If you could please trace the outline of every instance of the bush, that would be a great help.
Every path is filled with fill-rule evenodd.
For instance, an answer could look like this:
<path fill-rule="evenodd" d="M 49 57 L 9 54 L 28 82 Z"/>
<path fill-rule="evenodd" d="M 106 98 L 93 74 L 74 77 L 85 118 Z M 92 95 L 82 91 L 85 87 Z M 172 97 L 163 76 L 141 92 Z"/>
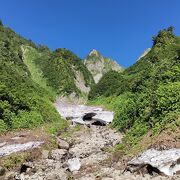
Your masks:
<path fill-rule="evenodd" d="M 61 120 L 54 122 L 50 123 L 46 128 L 46 131 L 50 134 L 55 134 L 55 135 L 60 132 L 63 131 L 64 131 L 64 130 L 67 126 L 67 124 L 68 126 L 67 121 L 61 119 Z"/>
<path fill-rule="evenodd" d="M 43 119 L 41 115 L 41 114 L 38 113 L 34 111 L 26 112 L 28 111 L 21 111 L 17 114 L 19 115 L 15 117 L 14 118 L 12 122 L 12 128 L 18 129 L 23 128 L 33 128 L 38 126 L 43 123 Z"/>
<path fill-rule="evenodd" d="M 44 122 L 48 122 L 59 121 L 61 119 L 59 113 L 58 113 L 53 105 L 54 104 L 47 99 L 45 97 L 44 99 L 40 98 L 38 102 L 37 107 L 35 110 L 39 112 L 40 112 L 41 116 L 42 115 Z"/>
<path fill-rule="evenodd" d="M 156 92 L 157 94 L 157 110 L 164 113 L 170 111 L 176 111 L 174 110 L 180 109 L 180 82 L 173 82 L 171 83 L 160 85 Z"/>
<path fill-rule="evenodd" d="M 3 120 L 0 120 L 0 134 L 6 132 L 8 128 L 6 124 Z"/>
<path fill-rule="evenodd" d="M 115 118 L 113 122 L 113 126 L 117 128 L 122 131 L 126 131 L 126 129 L 128 129 L 133 126 L 136 116 L 136 101 L 134 95 L 130 93 L 126 93 L 121 95 L 117 98 L 116 103 L 114 103 L 115 111 L 116 113 Z"/>

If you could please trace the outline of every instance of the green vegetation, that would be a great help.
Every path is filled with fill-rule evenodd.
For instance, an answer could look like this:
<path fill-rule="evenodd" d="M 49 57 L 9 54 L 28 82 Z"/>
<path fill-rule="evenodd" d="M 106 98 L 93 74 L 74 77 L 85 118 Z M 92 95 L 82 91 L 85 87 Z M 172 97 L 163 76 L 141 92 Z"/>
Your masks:
<path fill-rule="evenodd" d="M 170 28 L 160 31 L 157 36 L 153 37 L 153 46 L 150 52 L 133 65 L 121 73 L 113 72 L 108 72 L 100 81 L 97 85 L 94 85 L 89 95 L 89 98 L 93 104 L 105 105 L 106 107 L 115 111 L 115 118 L 112 126 L 125 133 L 124 144 L 129 148 L 137 145 L 140 139 L 151 129 L 154 133 L 158 133 L 166 129 L 167 125 L 174 124 L 178 129 L 180 118 L 179 120 L 180 108 L 180 38 L 175 36 L 173 33 L 173 29 L 171 26 Z"/>
<path fill-rule="evenodd" d="M 53 52 L 49 50 L 46 46 L 36 46 L 31 40 L 27 40 L 18 35 L 9 28 L 5 27 L 0 20 L 0 77 L 1 81 L 0 86 L 0 134 L 12 129 L 29 128 L 34 128 L 45 122 L 47 123 L 54 122 L 59 129 L 63 124 L 58 112 L 54 109 L 53 103 L 57 95 L 67 95 L 74 93 L 78 96 L 85 96 L 83 92 L 77 87 L 75 81 L 77 71 L 84 77 L 85 85 L 91 87 L 94 83 L 92 76 L 83 63 L 81 59 L 72 52 L 65 49 L 58 49 Z M 49 131 L 56 131 L 55 129 Z"/>
<path fill-rule="evenodd" d="M 122 78 L 120 73 L 115 71 L 111 71 L 107 72 L 100 80 L 99 83 L 93 86 L 89 94 L 89 99 L 94 99 L 102 95 L 106 97 L 110 96 L 110 95 L 114 94 L 121 85 L 121 80 Z"/>
<path fill-rule="evenodd" d="M 150 131 L 154 134 L 161 132 L 167 128 L 174 130 L 179 128 L 180 122 L 180 64 L 180 37 L 174 36 L 172 27 L 159 32 L 157 36 L 153 37 L 153 46 L 148 54 L 140 59 L 132 66 L 122 72 L 108 71 L 96 85 L 91 74 L 83 63 L 81 59 L 72 52 L 66 49 L 58 49 L 52 52 L 45 46 L 37 46 L 29 40 L 24 39 L 8 28 L 3 26 L 3 24 L 0 20 L 0 77 L 1 81 L 0 86 L 0 134 L 12 129 L 31 128 L 35 128 L 46 122 L 45 128 L 46 132 L 53 134 L 59 133 L 63 128 L 67 127 L 67 123 L 61 119 L 58 113 L 53 106 L 56 96 L 61 95 L 70 95 L 72 92 L 81 97 L 86 95 L 77 87 L 75 82 L 76 76 L 78 71 L 83 76 L 86 86 L 92 87 L 89 96 L 90 104 L 102 105 L 115 112 L 115 118 L 111 126 L 125 133 L 122 145 L 117 146 L 117 149 L 125 150 L 134 147 L 139 148 L 138 144 L 145 134 Z M 104 68 L 108 69 L 111 65 L 109 61 L 105 58 L 106 63 Z M 64 132 L 63 136 L 71 136 L 71 131 Z M 73 131 L 78 131 L 81 127 L 77 126 Z M 94 60 L 98 60 L 96 55 L 92 55 Z M 87 59 L 93 58 L 88 55 Z"/>
<path fill-rule="evenodd" d="M 24 39 L 12 31 L 12 30 L 1 25 L 0 28 L 0 77 L 1 81 L 0 86 L 0 133 L 3 133 L 7 131 L 12 129 L 27 128 L 32 128 L 36 127 L 45 122 L 62 121 L 58 113 L 54 108 L 52 103 L 55 99 L 47 89 L 39 85 L 38 79 L 35 79 L 35 76 L 31 74 L 33 68 L 30 68 L 30 61 L 27 67 L 23 60 L 23 56 L 22 47 L 27 46 L 31 48 L 35 51 L 37 50 L 36 46 L 30 41 Z"/>
<path fill-rule="evenodd" d="M 47 49 L 42 51 L 42 56 L 37 59 L 36 60 L 36 64 L 41 71 L 43 72 L 43 76 L 47 81 L 48 86 L 52 87 L 54 91 L 58 94 L 68 95 L 74 92 L 78 95 L 82 95 L 80 89 L 76 86 L 75 81 L 76 76 L 75 75 L 77 71 L 80 71 L 83 75 L 85 81 L 85 85 L 87 86 L 91 86 L 94 82 L 92 76 L 83 63 L 81 59 L 76 56 L 75 54 L 68 50 L 64 49 L 58 49 L 53 52 L 48 51 Z"/>
<path fill-rule="evenodd" d="M 36 60 L 41 57 L 42 52 L 41 54 L 38 50 L 38 49 L 33 48 L 30 46 L 23 46 L 25 45 L 21 46 L 23 53 L 23 60 L 26 65 L 28 68 L 31 74 L 31 76 L 32 80 L 38 84 L 39 84 L 39 86 L 47 90 L 51 95 L 55 97 L 56 95 L 54 91 L 53 92 L 52 88 L 47 85 L 47 80 L 43 77 L 43 73 L 40 68 L 39 69 L 36 65 Z"/>
<path fill-rule="evenodd" d="M 29 154 L 27 153 L 22 153 L 20 154 L 13 154 L 6 158 L 2 160 L 0 161 L 2 161 L 1 164 L 3 167 L 9 170 L 18 165 L 20 165 L 25 162 L 28 158 Z"/>
<path fill-rule="evenodd" d="M 47 126 L 43 127 L 45 128 L 45 130 L 47 133 L 56 135 L 61 132 L 64 132 L 64 128 L 65 130 L 68 126 L 69 125 L 67 121 L 55 121 L 53 122 L 45 125 Z"/>

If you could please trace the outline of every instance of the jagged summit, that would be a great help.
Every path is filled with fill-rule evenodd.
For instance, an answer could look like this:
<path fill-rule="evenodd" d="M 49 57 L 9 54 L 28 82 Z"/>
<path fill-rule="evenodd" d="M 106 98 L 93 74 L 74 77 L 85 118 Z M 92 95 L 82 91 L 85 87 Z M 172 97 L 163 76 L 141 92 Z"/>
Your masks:
<path fill-rule="evenodd" d="M 91 50 L 88 56 L 101 56 L 101 55 L 96 49 L 92 49 L 94 50 Z"/>
<path fill-rule="evenodd" d="M 89 54 L 86 58 L 84 62 L 84 63 L 88 69 L 91 73 L 94 79 L 95 83 L 98 83 L 102 76 L 106 73 L 111 70 L 118 71 L 122 71 L 123 69 L 117 62 L 109 58 L 103 57 L 100 52 L 96 51 L 98 50 L 92 49 Z"/>

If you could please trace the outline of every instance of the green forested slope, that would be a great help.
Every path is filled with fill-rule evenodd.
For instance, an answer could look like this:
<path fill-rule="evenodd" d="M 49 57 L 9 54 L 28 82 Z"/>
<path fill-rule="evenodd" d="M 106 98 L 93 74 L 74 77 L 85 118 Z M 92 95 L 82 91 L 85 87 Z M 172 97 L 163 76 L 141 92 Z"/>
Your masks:
<path fill-rule="evenodd" d="M 16 34 L 11 30 L 1 25 L 0 28 L 0 83 L 0 132 L 4 132 L 10 129 L 15 128 L 25 128 L 34 127 L 45 122 L 60 120 L 59 115 L 54 108 L 52 104 L 53 98 L 46 90 L 40 87 L 37 83 L 32 80 L 30 72 L 27 67 L 23 61 L 23 56 L 21 46 L 24 45 L 30 46 L 36 48 L 36 46 L 31 42 L 24 39 Z"/>
<path fill-rule="evenodd" d="M 81 95 L 81 89 L 78 88 L 75 83 L 76 75 L 77 72 L 81 72 L 82 76 L 82 78 L 85 82 L 85 86 L 90 87 L 94 82 L 92 76 L 83 63 L 82 60 L 69 50 L 65 49 L 58 49 L 53 52 L 52 52 L 47 49 L 42 49 L 41 52 L 42 56 L 37 59 L 36 60 L 36 64 L 38 68 L 40 68 L 43 73 L 43 77 L 47 80 L 47 84 L 51 87 L 52 87 L 54 91 L 58 94 L 63 94 L 68 95 L 74 92 L 78 95 Z"/>
<path fill-rule="evenodd" d="M 123 72 L 119 74 L 112 72 L 107 73 L 104 78 L 102 78 L 98 84 L 94 86 L 89 95 L 89 99 L 96 104 L 103 104 L 107 106 L 111 109 L 115 110 L 116 116 L 113 123 L 113 126 L 126 133 L 126 138 L 130 144 L 136 144 L 141 136 L 143 135 L 151 129 L 155 132 L 160 132 L 166 128 L 167 124 L 171 124 L 176 130 L 180 124 L 180 38 L 173 34 L 173 28 L 170 28 L 160 31 L 157 36 L 153 37 L 153 47 L 149 53 Z"/>
<path fill-rule="evenodd" d="M 52 105 L 57 95 L 68 95 L 74 92 L 77 96 L 81 96 L 82 92 L 75 84 L 76 73 L 77 71 L 81 72 L 82 78 L 87 86 L 91 86 L 94 82 L 92 76 L 79 58 L 75 54 L 68 50 L 64 49 L 58 49 L 53 52 L 44 46 L 37 46 L 33 43 L 23 38 L 10 29 L 1 24 L 0 27 L 0 133 L 15 128 L 28 128 L 35 127 L 45 122 L 61 121 L 59 115 Z"/>
<path fill-rule="evenodd" d="M 35 82 L 41 87 L 48 91 L 51 95 L 55 97 L 56 95 L 52 88 L 53 87 L 48 86 L 47 81 L 44 77 L 43 74 L 42 70 L 36 64 L 37 59 L 39 59 L 42 55 L 42 54 L 39 50 L 39 49 L 31 47 L 31 46 L 22 45 L 21 47 L 23 55 L 23 61 L 28 68 L 28 71 L 29 69 L 31 75 L 31 79 Z"/>

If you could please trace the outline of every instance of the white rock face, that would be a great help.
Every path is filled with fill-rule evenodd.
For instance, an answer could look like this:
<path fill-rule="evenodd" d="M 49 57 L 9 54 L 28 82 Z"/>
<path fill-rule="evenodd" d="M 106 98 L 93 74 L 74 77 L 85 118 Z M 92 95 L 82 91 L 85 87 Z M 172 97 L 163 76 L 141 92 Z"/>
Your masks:
<path fill-rule="evenodd" d="M 111 123 L 114 117 L 114 113 L 110 111 L 105 111 L 101 108 L 93 107 L 94 106 L 89 106 L 74 104 L 67 103 L 59 100 L 59 101 L 56 102 L 55 105 L 56 108 L 63 118 L 70 120 L 75 123 L 80 124 L 90 124 L 95 121 L 98 120 L 102 121 L 104 124 L 108 124 Z M 92 117 L 92 121 L 83 121 L 83 117 L 89 113 L 93 113 L 96 114 L 96 115 Z"/>
<path fill-rule="evenodd" d="M 79 158 L 72 158 L 74 159 L 69 159 L 68 161 L 68 165 L 69 169 L 71 172 L 76 171 L 78 171 L 79 170 L 81 166 Z"/>
<path fill-rule="evenodd" d="M 157 168 L 160 172 L 162 172 L 167 175 L 172 176 L 178 171 L 180 171 L 180 149 L 173 149 L 160 151 L 153 149 L 149 149 L 131 160 L 131 161 L 128 162 L 128 165 L 131 169 L 131 166 L 135 166 L 150 165 L 153 167 Z"/>
<path fill-rule="evenodd" d="M 75 83 L 76 85 L 82 92 L 87 93 L 90 91 L 90 87 L 88 87 L 84 84 L 86 84 L 84 78 L 83 74 L 79 71 L 75 71 Z"/>
<path fill-rule="evenodd" d="M 112 60 L 113 59 L 103 57 L 97 50 L 93 49 L 89 54 L 85 60 L 84 63 L 85 65 L 91 73 L 94 79 L 95 83 L 98 83 L 100 79 L 101 79 L 104 74 L 111 70 L 118 71 L 122 71 L 123 69 L 117 62 Z"/>
<path fill-rule="evenodd" d="M 45 142 L 41 141 L 35 141 L 33 142 L 29 142 L 21 144 L 14 144 L 6 145 L 0 148 L 0 157 L 6 156 L 11 154 L 12 153 L 18 152 L 20 151 L 24 151 L 30 149 L 36 148 Z"/>

